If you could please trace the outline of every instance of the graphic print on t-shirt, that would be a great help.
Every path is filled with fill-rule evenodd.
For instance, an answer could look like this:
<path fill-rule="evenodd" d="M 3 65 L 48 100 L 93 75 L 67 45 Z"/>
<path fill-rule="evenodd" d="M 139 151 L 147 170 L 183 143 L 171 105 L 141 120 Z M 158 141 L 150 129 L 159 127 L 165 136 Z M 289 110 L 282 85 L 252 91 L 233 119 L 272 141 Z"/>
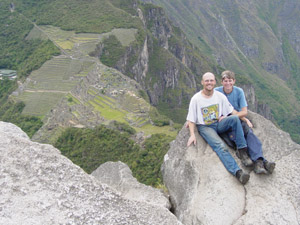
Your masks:
<path fill-rule="evenodd" d="M 203 122 L 204 120 L 205 125 L 208 125 L 218 121 L 219 115 L 219 105 L 217 104 L 216 104 L 206 107 L 201 108 L 201 112 L 203 117 Z"/>

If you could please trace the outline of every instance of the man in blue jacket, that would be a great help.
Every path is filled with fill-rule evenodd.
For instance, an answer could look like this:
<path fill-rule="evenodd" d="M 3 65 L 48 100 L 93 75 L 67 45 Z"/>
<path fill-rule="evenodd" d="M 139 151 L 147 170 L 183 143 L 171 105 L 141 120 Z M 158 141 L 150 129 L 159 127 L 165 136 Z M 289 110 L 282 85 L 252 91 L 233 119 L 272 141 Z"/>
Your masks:
<path fill-rule="evenodd" d="M 254 172 L 259 174 L 263 174 L 272 173 L 275 167 L 275 162 L 268 162 L 263 156 L 262 145 L 260 141 L 254 133 L 252 129 L 253 125 L 250 120 L 246 118 L 247 114 L 247 104 L 244 92 L 241 88 L 234 86 L 235 82 L 235 76 L 234 72 L 228 70 L 221 73 L 222 81 L 222 86 L 215 88 L 218 91 L 224 94 L 237 112 L 239 112 L 235 115 L 238 115 L 242 123 L 244 133 L 246 141 L 247 141 L 248 153 L 251 159 L 254 163 Z M 229 132 L 229 138 L 234 141 L 234 135 Z"/>

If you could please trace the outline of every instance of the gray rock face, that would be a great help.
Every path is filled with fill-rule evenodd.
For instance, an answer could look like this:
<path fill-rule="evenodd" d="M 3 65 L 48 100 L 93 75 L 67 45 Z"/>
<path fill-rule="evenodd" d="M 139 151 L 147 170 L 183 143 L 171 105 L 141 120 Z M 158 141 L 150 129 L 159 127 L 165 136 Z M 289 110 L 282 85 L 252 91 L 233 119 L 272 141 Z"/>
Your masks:
<path fill-rule="evenodd" d="M 189 135 L 188 129 L 183 128 L 177 137 L 172 143 L 170 149 L 166 155 L 162 168 L 164 181 L 169 191 L 175 214 L 183 224 L 195 225 L 198 224 L 220 224 L 224 225 L 235 224 L 300 224 L 300 181 L 299 177 L 300 171 L 299 165 L 300 161 L 300 146 L 292 141 L 288 134 L 276 128 L 271 122 L 256 114 L 249 112 L 249 117 L 253 122 L 255 127 L 254 132 L 259 137 L 262 142 L 264 155 L 267 160 L 276 162 L 276 168 L 272 175 L 257 175 L 252 171 L 243 167 L 238 159 L 232 149 L 232 153 L 239 165 L 250 173 L 250 181 L 243 187 L 236 178 L 227 171 L 215 153 L 199 135 L 197 135 L 197 145 L 187 148 L 186 145 Z"/>
<path fill-rule="evenodd" d="M 168 198 L 159 190 L 149 186 L 140 183 L 133 177 L 130 168 L 126 164 L 119 161 L 120 162 L 109 162 L 105 163 L 100 166 L 91 174 L 103 184 L 106 184 L 121 193 L 121 195 L 127 199 L 145 203 L 170 209 L 171 206 Z"/>
<path fill-rule="evenodd" d="M 123 224 L 146 224 L 153 225 L 170 224 L 168 225 L 181 224 L 174 215 L 170 213 L 167 209 L 140 202 L 127 200 L 105 185 L 103 185 L 92 176 L 85 173 L 82 169 L 75 165 L 68 159 L 61 155 L 59 150 L 50 145 L 36 143 L 31 141 L 19 128 L 11 124 L 0 122 L 0 218 L 1 224 L 20 224 L 24 225 L 57 224 L 103 224 L 107 225 L 114 224 L 118 225 Z"/>
<path fill-rule="evenodd" d="M 274 119 L 272 115 L 271 109 L 267 104 L 261 103 L 257 100 L 255 93 L 255 89 L 253 85 L 249 84 L 240 85 L 240 86 L 244 91 L 245 95 L 248 105 L 248 109 L 259 114 L 263 116 L 267 119 L 272 120 Z"/>

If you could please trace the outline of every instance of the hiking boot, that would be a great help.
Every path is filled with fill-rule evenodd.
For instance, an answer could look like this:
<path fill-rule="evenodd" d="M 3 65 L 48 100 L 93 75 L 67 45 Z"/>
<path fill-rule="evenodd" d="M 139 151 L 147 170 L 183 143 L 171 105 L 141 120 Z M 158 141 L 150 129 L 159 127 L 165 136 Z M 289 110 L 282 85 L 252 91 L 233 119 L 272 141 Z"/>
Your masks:
<path fill-rule="evenodd" d="M 243 164 L 247 167 L 253 166 L 253 162 L 252 161 L 249 157 L 247 153 L 247 148 L 241 148 L 243 149 L 239 149 L 237 152 L 237 155 L 241 160 Z"/>
<path fill-rule="evenodd" d="M 275 164 L 276 166 L 275 162 L 271 162 L 265 161 L 264 164 L 264 168 L 271 174 L 272 174 L 275 168 Z"/>
<path fill-rule="evenodd" d="M 244 171 L 240 169 L 240 171 L 239 169 L 236 173 L 236 176 L 240 183 L 244 185 L 245 184 L 247 183 L 250 177 L 250 175 L 244 172 L 242 172 Z"/>
<path fill-rule="evenodd" d="M 264 166 L 264 163 L 262 159 L 259 159 L 255 161 L 254 168 L 254 172 L 258 174 L 266 174 L 268 173 Z"/>

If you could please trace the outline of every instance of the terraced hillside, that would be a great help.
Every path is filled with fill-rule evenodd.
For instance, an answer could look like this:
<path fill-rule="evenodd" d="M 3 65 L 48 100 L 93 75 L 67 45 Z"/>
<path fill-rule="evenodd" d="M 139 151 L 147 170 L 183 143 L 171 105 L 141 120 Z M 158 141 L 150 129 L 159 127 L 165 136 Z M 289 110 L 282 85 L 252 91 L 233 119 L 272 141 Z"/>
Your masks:
<path fill-rule="evenodd" d="M 149 103 L 139 96 L 141 88 L 137 83 L 114 69 L 105 66 L 97 59 L 88 55 L 103 39 L 113 33 L 119 40 L 125 46 L 134 40 L 135 29 L 115 29 L 108 33 L 101 34 L 79 33 L 77 34 L 72 31 L 64 31 L 56 27 L 50 26 L 35 26 L 26 38 L 29 39 L 34 39 L 42 36 L 51 40 L 57 46 L 61 49 L 62 55 L 53 58 L 45 63 L 40 69 L 33 71 L 23 84 L 18 89 L 19 94 L 14 98 L 24 101 L 26 105 L 22 113 L 26 115 L 32 115 L 37 116 L 43 119 L 45 124 L 43 128 L 33 137 L 33 140 L 44 142 L 54 142 L 56 138 L 63 129 L 61 128 L 73 126 L 78 127 L 93 127 L 101 123 L 107 124 L 112 120 L 126 123 L 147 134 L 164 132 L 173 136 L 176 134 L 175 130 L 168 126 L 162 129 L 151 124 L 151 120 L 149 114 L 151 107 Z"/>

